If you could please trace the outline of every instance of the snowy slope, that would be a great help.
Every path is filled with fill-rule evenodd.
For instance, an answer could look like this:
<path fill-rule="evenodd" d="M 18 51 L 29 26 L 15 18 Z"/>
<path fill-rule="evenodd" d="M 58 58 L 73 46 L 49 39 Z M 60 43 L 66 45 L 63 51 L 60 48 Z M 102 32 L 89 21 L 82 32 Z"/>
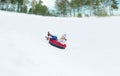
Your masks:
<path fill-rule="evenodd" d="M 6 12 L 0 11 L 0 76 L 120 76 L 120 21 L 119 23 L 120 17 L 112 17 L 98 18 L 94 17 L 88 18 L 63 18 L 47 17 L 31 15 L 22 14 Z M 64 50 L 56 48 L 48 44 L 48 42 L 44 37 L 49 30 L 52 34 L 59 36 L 58 37 L 65 33 L 67 33 L 67 38 L 68 40 L 66 44 L 67 44 L 67 48 Z"/>

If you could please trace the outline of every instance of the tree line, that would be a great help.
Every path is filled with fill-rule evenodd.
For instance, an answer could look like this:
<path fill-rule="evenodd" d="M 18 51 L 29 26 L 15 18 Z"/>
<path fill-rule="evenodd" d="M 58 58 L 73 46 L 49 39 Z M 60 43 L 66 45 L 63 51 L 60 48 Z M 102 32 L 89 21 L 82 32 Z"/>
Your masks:
<path fill-rule="evenodd" d="M 56 4 L 57 13 L 62 16 L 69 16 L 67 15 L 72 16 L 79 16 L 81 17 L 82 15 L 89 16 L 95 15 L 96 16 L 101 16 L 114 15 L 113 11 L 118 9 L 118 1 L 116 0 L 56 0 L 55 4 Z"/>
<path fill-rule="evenodd" d="M 3 10 L 12 11 L 25 13 L 34 14 L 40 15 L 51 16 L 75 16 L 82 17 L 83 15 L 86 16 L 103 16 L 114 15 L 114 11 L 118 10 L 119 9 L 118 6 L 118 0 L 56 0 L 55 3 L 55 11 L 54 9 L 51 13 L 51 9 L 50 11 L 49 8 L 45 5 L 43 5 L 43 1 L 41 0 L 30 0 L 32 1 L 28 0 L 0 0 L 0 9 Z"/>
<path fill-rule="evenodd" d="M 40 0 L 30 0 L 32 1 L 28 0 L 1 0 L 0 3 L 0 9 L 2 10 L 11 11 L 25 13 L 31 14 L 44 15 L 49 15 L 48 7 L 42 4 L 43 2 Z"/>

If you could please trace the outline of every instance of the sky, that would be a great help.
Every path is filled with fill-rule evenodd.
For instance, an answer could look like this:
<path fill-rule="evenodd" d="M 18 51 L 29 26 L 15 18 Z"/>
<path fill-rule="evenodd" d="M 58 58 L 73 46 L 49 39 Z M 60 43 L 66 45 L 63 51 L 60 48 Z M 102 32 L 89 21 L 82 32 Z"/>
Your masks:
<path fill-rule="evenodd" d="M 44 4 L 50 8 L 51 9 L 53 9 L 55 4 L 55 0 L 41 0 L 43 1 L 43 5 Z"/>
<path fill-rule="evenodd" d="M 117 1 L 120 3 L 120 0 Z"/>
<path fill-rule="evenodd" d="M 50 8 L 48 9 L 54 9 L 54 6 L 55 0 L 41 0 L 43 1 L 43 5 L 44 4 L 48 7 Z M 33 0 L 29 0 L 31 1 Z M 39 1 L 40 0 L 38 0 L 38 1 Z"/>

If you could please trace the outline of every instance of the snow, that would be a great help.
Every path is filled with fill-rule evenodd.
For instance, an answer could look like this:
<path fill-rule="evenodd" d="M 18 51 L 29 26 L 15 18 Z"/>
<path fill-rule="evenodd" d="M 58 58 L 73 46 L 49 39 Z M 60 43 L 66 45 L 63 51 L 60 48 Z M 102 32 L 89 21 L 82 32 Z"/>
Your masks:
<path fill-rule="evenodd" d="M 120 76 L 120 25 L 120 21 L 119 23 L 120 18 L 119 16 L 109 17 L 102 17 L 98 18 L 96 17 L 82 18 L 78 18 L 70 17 L 72 18 L 54 17 L 48 17 L 32 15 L 23 14 L 0 11 L 0 76 Z M 45 36 L 46 35 L 49 30 L 51 33 L 60 37 L 62 34 L 67 33 L 67 39 L 68 39 L 66 43 L 67 44 L 67 48 L 63 50 L 64 49 L 59 49 L 48 44 L 48 41 L 46 41 Z"/>

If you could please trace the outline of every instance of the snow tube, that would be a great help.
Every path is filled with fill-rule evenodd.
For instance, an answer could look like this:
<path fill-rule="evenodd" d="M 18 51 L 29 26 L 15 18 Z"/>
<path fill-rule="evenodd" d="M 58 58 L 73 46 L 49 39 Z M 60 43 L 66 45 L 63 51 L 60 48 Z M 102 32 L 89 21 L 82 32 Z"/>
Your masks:
<path fill-rule="evenodd" d="M 66 44 L 63 44 L 59 42 L 56 40 L 51 39 L 50 38 L 49 43 L 54 46 L 59 48 L 64 49 L 66 48 Z"/>

